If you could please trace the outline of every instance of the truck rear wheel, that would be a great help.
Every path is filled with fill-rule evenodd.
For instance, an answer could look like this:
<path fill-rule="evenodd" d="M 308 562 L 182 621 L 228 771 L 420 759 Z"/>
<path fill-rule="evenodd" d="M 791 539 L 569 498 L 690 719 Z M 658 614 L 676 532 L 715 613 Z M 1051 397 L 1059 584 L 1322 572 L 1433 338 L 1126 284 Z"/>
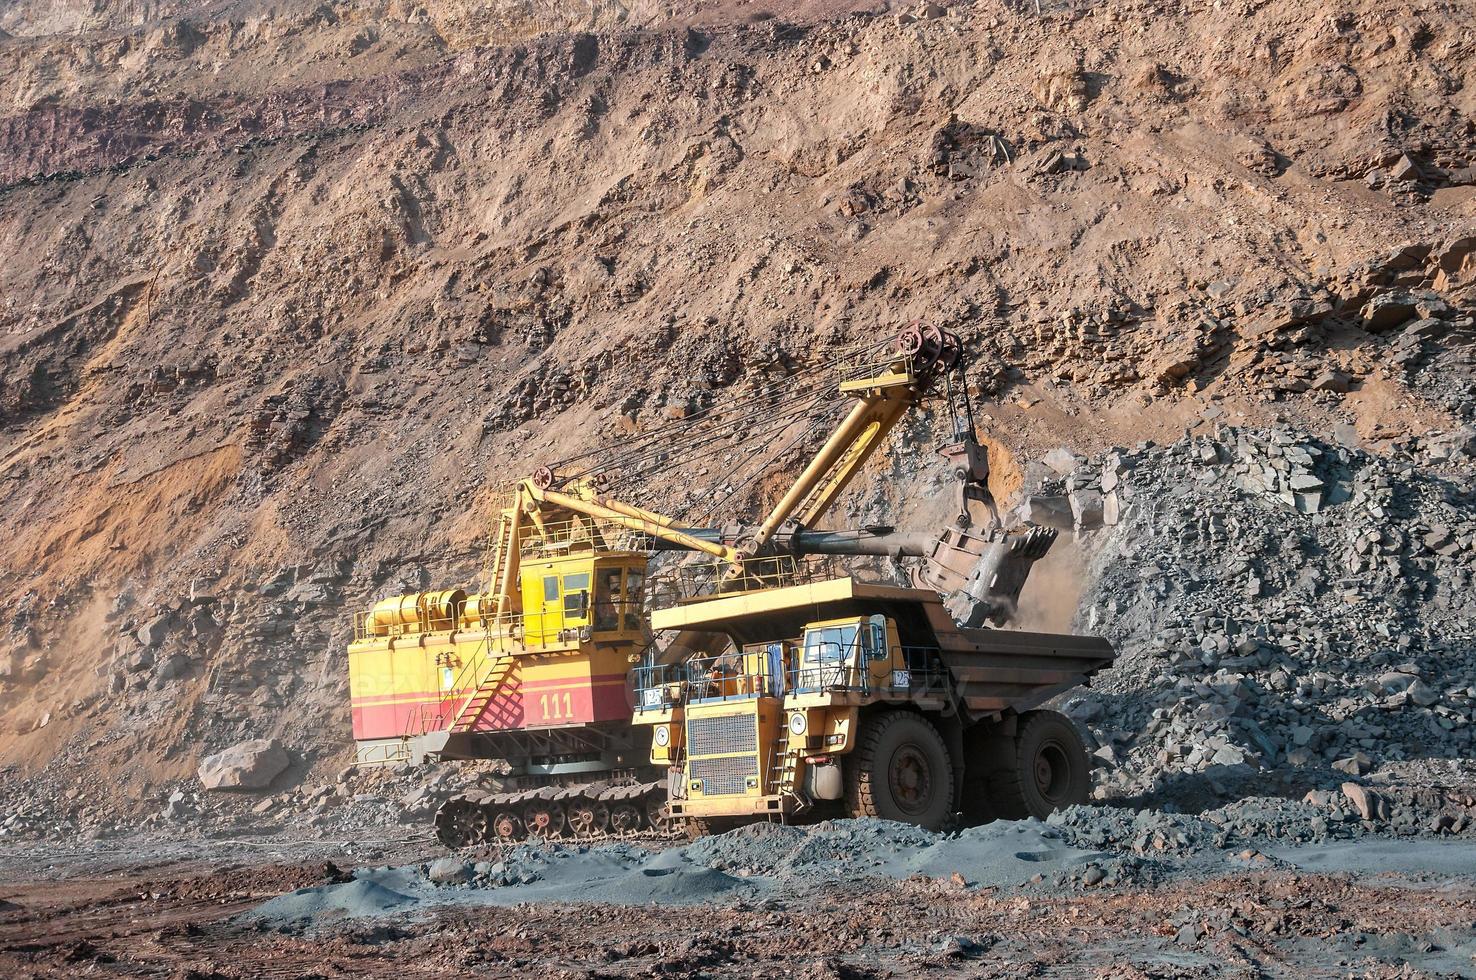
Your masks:
<path fill-rule="evenodd" d="M 995 756 L 986 763 L 990 769 L 988 784 L 993 808 L 999 817 L 1006 819 L 1044 818 L 1055 810 L 1087 801 L 1090 789 L 1090 770 L 1087 755 L 1081 737 L 1070 720 L 1055 711 L 1037 710 L 1020 716 L 1016 737 L 994 740 Z"/>
<path fill-rule="evenodd" d="M 938 830 L 952 814 L 954 789 L 952 766 L 945 743 L 935 728 L 925 718 L 908 711 L 890 711 L 866 720 L 856 749 L 845 758 L 846 802 L 852 816 L 871 816 L 915 824 L 931 830 Z"/>

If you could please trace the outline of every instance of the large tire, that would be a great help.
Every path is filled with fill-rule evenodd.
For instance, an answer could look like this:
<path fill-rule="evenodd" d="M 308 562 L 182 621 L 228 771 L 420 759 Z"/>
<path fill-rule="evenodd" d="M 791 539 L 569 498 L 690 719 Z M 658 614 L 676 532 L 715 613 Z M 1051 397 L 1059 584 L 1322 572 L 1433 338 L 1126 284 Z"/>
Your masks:
<path fill-rule="evenodd" d="M 987 762 L 990 800 L 997 815 L 1004 819 L 1044 818 L 1054 811 L 1087 801 L 1090 790 L 1090 767 L 1082 739 L 1071 721 L 1056 711 L 1030 711 L 1020 717 L 1015 738 L 992 741 L 994 756 Z"/>
<path fill-rule="evenodd" d="M 1014 738 L 995 734 L 990 724 L 979 724 L 963 733 L 963 746 L 965 765 L 959 795 L 959 805 L 965 825 L 981 825 L 1000 818 L 1000 813 L 996 807 L 991 786 L 998 759 L 1013 759 Z"/>
<path fill-rule="evenodd" d="M 845 798 L 851 816 L 870 816 L 915 824 L 931 830 L 939 830 L 952 815 L 954 797 L 953 770 L 947 747 L 936 729 L 924 717 L 908 711 L 888 711 L 865 720 L 856 749 L 845 758 Z"/>

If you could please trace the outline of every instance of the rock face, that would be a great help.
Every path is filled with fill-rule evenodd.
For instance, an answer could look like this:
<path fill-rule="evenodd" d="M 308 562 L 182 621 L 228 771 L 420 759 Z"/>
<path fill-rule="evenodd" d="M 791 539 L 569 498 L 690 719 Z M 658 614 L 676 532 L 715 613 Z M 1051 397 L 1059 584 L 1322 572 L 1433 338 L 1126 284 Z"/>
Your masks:
<path fill-rule="evenodd" d="M 1083 539 L 1094 555 L 1076 627 L 1112 638 L 1120 660 L 1072 710 L 1113 753 L 1117 766 L 1103 778 L 1099 794 L 1182 794 L 1259 771 L 1280 770 L 1298 780 L 1342 780 L 1392 766 L 1402 772 L 1418 771 L 1426 759 L 1466 761 L 1476 746 L 1476 606 L 1470 588 L 1476 568 L 1476 497 L 1471 490 L 1469 461 L 1440 473 L 1450 462 L 1439 439 L 1409 439 L 1375 455 L 1284 426 L 1260 430 L 1220 426 L 1168 446 L 1142 444 L 1081 463 L 1077 471 L 1031 490 L 1067 493 L 1091 480 L 1108 486 L 1123 508 L 1119 525 Z"/>
<path fill-rule="evenodd" d="M 1446 459 L 1467 466 L 1469 365 L 1476 230 L 1460 185 L 1472 182 L 1466 125 L 1476 74 L 1465 23 L 1436 0 L 1411 0 L 1382 41 L 1388 5 L 1348 0 L 1331 30 L 1324 7 L 1266 4 L 1043 5 L 1042 17 L 962 2 L 917 10 L 905 31 L 873 2 L 571 3 L 49 2 L 0 3 L 0 225 L 0 762 L 87 753 L 89 767 L 157 788 L 193 776 L 187 759 L 295 723 L 294 748 L 330 776 L 349 740 L 342 656 L 354 612 L 385 595 L 474 582 L 498 482 L 725 402 L 757 401 L 780 378 L 924 317 L 962 336 L 977 419 L 1020 461 L 1052 457 L 1059 486 L 1028 503 L 1041 522 L 1084 534 L 1127 518 L 1139 534 L 1151 499 L 1180 491 L 1104 459 L 1079 473 L 1078 459 L 1110 444 L 1173 440 L 1204 411 L 1285 416 L 1317 434 L 1371 412 L 1392 428 L 1447 429 Z M 668 513 L 737 523 L 757 517 L 777 488 L 711 446 L 645 469 L 619 496 Z M 1273 442 L 1230 460 L 1196 460 L 1179 477 L 1247 483 L 1287 521 L 1348 513 L 1322 455 L 1289 455 Z M 871 470 L 839 500 L 834 527 L 880 522 L 932 528 L 928 405 L 883 482 Z M 1365 538 L 1348 560 L 1384 564 L 1426 538 L 1441 563 L 1467 552 L 1459 513 L 1395 542 Z M 97 695 L 74 739 L 34 725 L 74 700 L 73 679 L 96 669 Z M 1427 665 L 1409 701 L 1448 724 L 1466 703 Z M 1239 730 L 1178 744 L 1196 763 L 1266 750 Z M 1235 586 L 1269 599 L 1289 584 L 1259 565 Z M 1165 554 L 1200 546 L 1197 529 L 1174 514 Z M 1288 748 L 1343 759 L 1367 734 Z M 1413 405 L 1450 407 L 1447 421 L 1412 414 Z M 1262 532 L 1247 561 L 1282 541 Z M 1203 636 L 1190 620 L 1171 646 Z M 1348 178 L 1381 172 L 1377 191 Z M 1344 573 L 1322 568 L 1324 591 Z"/>
<path fill-rule="evenodd" d="M 274 779 L 290 766 L 290 757 L 277 740 L 258 739 L 242 742 L 201 760 L 198 772 L 200 781 L 207 790 L 258 790 L 267 788 Z"/>

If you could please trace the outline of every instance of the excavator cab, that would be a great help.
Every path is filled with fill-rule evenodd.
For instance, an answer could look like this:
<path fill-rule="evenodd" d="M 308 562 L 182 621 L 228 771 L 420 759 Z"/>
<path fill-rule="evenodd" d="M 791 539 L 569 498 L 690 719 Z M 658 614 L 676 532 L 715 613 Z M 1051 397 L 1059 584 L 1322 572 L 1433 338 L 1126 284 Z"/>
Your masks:
<path fill-rule="evenodd" d="M 575 553 L 525 565 L 522 578 L 524 637 L 530 647 L 552 646 L 614 634 L 638 634 L 642 631 L 641 612 L 645 573 L 645 556 L 589 553 Z"/>

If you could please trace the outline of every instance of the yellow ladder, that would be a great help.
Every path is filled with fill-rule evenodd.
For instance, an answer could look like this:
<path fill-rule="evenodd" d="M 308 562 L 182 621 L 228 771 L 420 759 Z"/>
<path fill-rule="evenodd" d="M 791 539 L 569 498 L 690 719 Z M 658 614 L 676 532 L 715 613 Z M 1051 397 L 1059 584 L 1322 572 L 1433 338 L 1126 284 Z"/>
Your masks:
<path fill-rule="evenodd" d="M 509 654 L 495 659 L 488 657 L 487 670 L 479 680 L 476 688 L 464 703 L 448 731 L 455 733 L 468 731 L 482 718 L 491 702 L 497 695 L 511 672 L 516 660 L 513 655 Z"/>
<path fill-rule="evenodd" d="M 795 797 L 803 802 L 803 798 L 798 790 L 798 763 L 804 747 L 794 748 L 790 746 L 790 733 L 786 725 L 779 745 L 780 759 L 774 790 L 777 794 Z"/>

